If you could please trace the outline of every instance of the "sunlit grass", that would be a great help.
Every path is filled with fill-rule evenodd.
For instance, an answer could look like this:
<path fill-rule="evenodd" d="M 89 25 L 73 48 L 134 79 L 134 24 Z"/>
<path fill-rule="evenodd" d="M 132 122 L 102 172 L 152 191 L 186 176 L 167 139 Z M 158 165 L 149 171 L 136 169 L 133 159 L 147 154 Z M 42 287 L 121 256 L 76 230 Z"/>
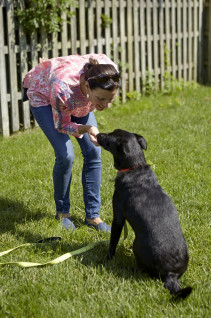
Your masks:
<path fill-rule="evenodd" d="M 22 269 L 16 266 L 0 266 L 0 317 L 50 317 L 199 317 L 206 317 L 210 316 L 210 209 L 210 130 L 211 88 L 200 87 L 175 93 L 170 96 L 155 95 L 148 97 L 142 97 L 140 101 L 131 101 L 123 105 L 115 105 L 110 109 L 96 113 L 100 132 L 109 132 L 116 128 L 122 128 L 143 135 L 148 143 L 148 149 L 145 153 L 147 160 L 152 162 L 161 185 L 171 197 L 176 205 L 183 231 L 189 247 L 190 259 L 188 270 L 181 279 L 181 286 L 193 286 L 193 292 L 187 300 L 178 303 L 174 302 L 160 280 L 153 280 L 140 271 L 135 271 L 135 262 L 131 247 L 134 235 L 130 227 L 127 242 L 119 244 L 114 260 L 108 263 L 105 262 L 107 243 L 99 243 L 99 247 L 52 267 Z M 100 242 L 109 238 L 109 234 L 98 233 L 83 225 L 85 217 L 81 182 L 82 157 L 77 142 L 72 138 L 75 151 L 75 159 L 71 192 L 71 212 L 77 231 L 70 233 L 62 229 L 54 218 L 55 213 L 52 184 L 52 170 L 54 162 L 53 150 L 40 129 L 35 129 L 0 140 L 0 252 L 24 243 L 50 236 L 62 236 L 62 241 L 38 246 L 34 245 L 0 258 L 0 262 L 13 261 L 33 261 L 44 262 L 57 257 L 62 254 L 76 249 L 92 242 Z M 113 157 L 102 149 L 102 201 L 101 216 L 109 225 L 112 220 L 112 207 L 111 203 L 116 172 L 113 166 Z"/>

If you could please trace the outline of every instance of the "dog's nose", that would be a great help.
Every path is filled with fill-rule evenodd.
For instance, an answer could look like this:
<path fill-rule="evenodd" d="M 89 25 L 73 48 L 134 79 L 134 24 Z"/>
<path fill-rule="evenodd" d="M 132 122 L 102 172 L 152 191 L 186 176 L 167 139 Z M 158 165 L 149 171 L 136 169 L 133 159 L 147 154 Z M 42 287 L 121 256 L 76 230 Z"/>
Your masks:
<path fill-rule="evenodd" d="M 100 139 L 102 134 L 100 133 L 99 132 L 96 136 L 98 143 Z"/>
<path fill-rule="evenodd" d="M 98 143 L 99 143 L 105 138 L 107 134 L 103 133 L 98 133 L 96 136 Z"/>

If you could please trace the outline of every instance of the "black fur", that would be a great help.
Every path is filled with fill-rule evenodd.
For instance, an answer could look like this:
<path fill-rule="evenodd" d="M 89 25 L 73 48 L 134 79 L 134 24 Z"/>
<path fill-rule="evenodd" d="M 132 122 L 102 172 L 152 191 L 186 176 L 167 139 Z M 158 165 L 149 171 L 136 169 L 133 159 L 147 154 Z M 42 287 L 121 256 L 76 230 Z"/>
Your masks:
<path fill-rule="evenodd" d="M 146 162 L 143 151 L 147 146 L 146 140 L 141 136 L 119 129 L 115 129 L 111 134 L 99 133 L 97 136 L 98 144 L 113 154 L 115 168 L 119 170 L 131 168 L 130 170 L 118 172 L 115 182 L 115 189 L 113 197 L 113 218 L 110 243 L 107 259 L 112 259 L 115 254 L 116 247 L 118 243 L 125 220 L 127 220 L 135 232 L 135 239 L 133 245 L 133 249 L 136 259 L 138 267 L 142 268 L 153 277 L 161 277 L 165 287 L 169 290 L 171 294 L 176 295 L 181 298 L 187 297 L 191 293 L 192 287 L 180 289 L 178 278 L 184 273 L 187 268 L 189 258 L 188 249 L 181 228 L 176 209 L 171 199 L 164 191 L 159 184 L 156 175 Z"/>

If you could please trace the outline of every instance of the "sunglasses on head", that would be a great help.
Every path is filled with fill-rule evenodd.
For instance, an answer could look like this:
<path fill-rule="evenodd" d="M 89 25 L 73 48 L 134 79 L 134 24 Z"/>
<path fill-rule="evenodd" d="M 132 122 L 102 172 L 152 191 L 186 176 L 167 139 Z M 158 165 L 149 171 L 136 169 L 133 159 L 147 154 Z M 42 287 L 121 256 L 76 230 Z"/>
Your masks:
<path fill-rule="evenodd" d="M 117 72 L 113 74 L 101 74 L 88 78 L 87 81 L 92 80 L 92 79 L 96 80 L 96 81 L 101 83 L 106 82 L 110 79 L 111 79 L 115 82 L 118 82 L 120 78 L 120 73 Z"/>

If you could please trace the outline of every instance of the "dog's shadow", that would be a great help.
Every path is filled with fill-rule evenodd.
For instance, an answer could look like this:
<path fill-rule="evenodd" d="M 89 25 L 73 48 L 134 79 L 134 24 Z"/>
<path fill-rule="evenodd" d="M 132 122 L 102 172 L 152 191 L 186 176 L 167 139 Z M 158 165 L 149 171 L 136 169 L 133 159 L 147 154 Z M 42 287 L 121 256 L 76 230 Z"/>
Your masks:
<path fill-rule="evenodd" d="M 119 243 L 117 249 L 115 256 L 112 260 L 107 260 L 106 256 L 108 249 L 108 244 L 104 243 L 99 243 L 99 246 L 88 252 L 83 254 L 83 256 L 79 258 L 82 265 L 88 267 L 94 267 L 97 271 L 102 272 L 106 271 L 108 273 L 112 273 L 114 276 L 126 279 L 127 280 L 134 279 L 138 281 L 141 280 L 150 280 L 149 276 L 145 272 L 138 268 L 135 259 L 133 252 L 128 252 L 128 248 L 127 250 L 122 243 Z"/>

